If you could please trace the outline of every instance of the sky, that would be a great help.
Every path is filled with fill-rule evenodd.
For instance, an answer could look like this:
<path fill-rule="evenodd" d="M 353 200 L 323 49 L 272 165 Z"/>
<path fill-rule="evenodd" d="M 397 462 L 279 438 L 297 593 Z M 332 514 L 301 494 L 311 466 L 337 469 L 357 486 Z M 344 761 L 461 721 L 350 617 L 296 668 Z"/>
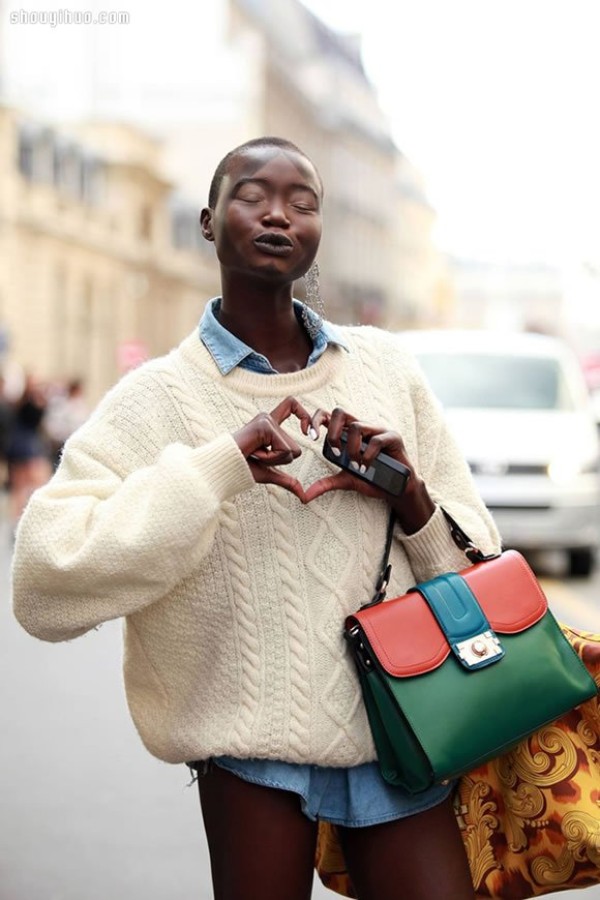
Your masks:
<path fill-rule="evenodd" d="M 441 249 L 462 256 L 504 262 L 544 262 L 563 267 L 585 264 L 600 277 L 600 0 L 304 0 L 305 4 L 334 29 L 362 33 L 364 65 L 388 117 L 396 143 L 423 175 L 428 196 L 437 213 L 435 239 Z M 221 5 L 207 0 L 195 5 L 183 0 L 170 0 L 169 5 L 151 0 L 72 0 L 72 7 L 131 10 L 131 25 L 112 29 L 109 54 L 96 61 L 108 92 L 133 109 L 137 98 L 127 94 L 128 74 L 127 38 L 135 32 L 144 52 L 135 59 L 145 88 L 175 111 L 178 99 L 188 108 L 197 99 L 207 103 L 211 70 L 237 77 L 235 67 L 211 59 L 211 41 L 202 36 L 209 17 L 218 17 Z M 94 29 L 5 26 L 9 56 L 35 84 L 42 101 L 60 81 L 59 96 L 65 103 L 81 89 L 99 31 Z M 60 9 L 59 0 L 0 0 L 6 9 Z M 181 90 L 183 71 L 187 94 Z"/>
<path fill-rule="evenodd" d="M 581 261 L 600 264 L 600 0 L 393 0 L 304 0 L 305 4 L 335 29 L 363 33 L 363 61 L 392 125 L 396 142 L 423 174 L 430 198 L 438 214 L 436 236 L 443 248 L 462 254 L 501 261 L 541 261 L 563 265 Z"/>

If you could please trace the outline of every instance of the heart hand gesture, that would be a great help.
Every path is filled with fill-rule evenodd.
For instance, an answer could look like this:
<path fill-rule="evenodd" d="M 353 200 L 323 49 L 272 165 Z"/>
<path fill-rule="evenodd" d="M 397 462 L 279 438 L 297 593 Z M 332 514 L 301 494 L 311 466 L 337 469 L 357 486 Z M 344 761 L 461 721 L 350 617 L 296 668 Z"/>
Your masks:
<path fill-rule="evenodd" d="M 281 428 L 281 424 L 293 414 L 300 420 L 302 432 L 307 435 L 311 426 L 311 416 L 294 397 L 287 397 L 270 413 L 259 413 L 245 426 L 233 435 L 242 453 L 246 458 L 256 483 L 268 483 L 277 485 L 293 493 L 305 504 L 306 495 L 300 482 L 287 473 L 281 471 L 276 467 L 289 464 L 301 455 L 301 449 L 297 442 Z"/>

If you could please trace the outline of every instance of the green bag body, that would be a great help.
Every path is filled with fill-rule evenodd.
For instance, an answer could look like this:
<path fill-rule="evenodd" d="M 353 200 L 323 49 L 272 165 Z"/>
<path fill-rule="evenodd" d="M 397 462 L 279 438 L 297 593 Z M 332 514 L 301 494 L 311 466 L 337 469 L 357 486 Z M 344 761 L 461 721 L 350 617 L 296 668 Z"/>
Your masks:
<path fill-rule="evenodd" d="M 563 634 L 532 571 L 519 553 L 509 550 L 498 557 L 479 563 L 458 574 L 431 580 L 403 596 L 361 610 L 346 621 L 346 633 L 355 656 L 364 699 L 383 778 L 415 794 L 435 784 L 458 776 L 515 746 L 523 738 L 596 694 L 596 684 Z"/>

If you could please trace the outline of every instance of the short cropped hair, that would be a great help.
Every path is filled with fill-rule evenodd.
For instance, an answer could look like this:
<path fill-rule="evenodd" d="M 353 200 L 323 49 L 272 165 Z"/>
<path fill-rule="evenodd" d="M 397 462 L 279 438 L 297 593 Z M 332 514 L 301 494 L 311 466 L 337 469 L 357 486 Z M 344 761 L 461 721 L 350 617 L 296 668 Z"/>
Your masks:
<path fill-rule="evenodd" d="M 265 136 L 249 140 L 228 152 L 219 163 L 214 173 L 209 189 L 208 204 L 211 209 L 215 209 L 223 179 L 227 173 L 231 160 L 237 156 L 255 148 L 268 147 L 278 148 L 296 153 L 308 160 L 315 169 L 321 190 L 323 191 L 322 181 L 319 172 L 305 152 L 292 142 L 286 139 L 274 136 Z"/>

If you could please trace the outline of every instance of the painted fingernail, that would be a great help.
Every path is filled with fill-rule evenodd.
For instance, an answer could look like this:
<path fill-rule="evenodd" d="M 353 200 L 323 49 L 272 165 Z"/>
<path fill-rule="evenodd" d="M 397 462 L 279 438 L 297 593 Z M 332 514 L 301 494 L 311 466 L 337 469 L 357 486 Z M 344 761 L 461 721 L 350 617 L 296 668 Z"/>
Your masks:
<path fill-rule="evenodd" d="M 310 426 L 308 430 L 308 436 L 315 442 L 318 438 L 318 433 L 315 429 L 314 427 Z"/>
<path fill-rule="evenodd" d="M 359 468 L 359 472 L 364 475 L 367 470 L 367 466 L 365 464 L 361 464 Z"/>
<path fill-rule="evenodd" d="M 355 470 L 359 470 L 359 465 L 356 461 L 352 460 L 350 462 L 350 466 Z"/>
<path fill-rule="evenodd" d="M 333 454 L 338 457 L 341 456 L 341 452 L 340 449 L 337 448 L 332 446 L 331 449 Z"/>

